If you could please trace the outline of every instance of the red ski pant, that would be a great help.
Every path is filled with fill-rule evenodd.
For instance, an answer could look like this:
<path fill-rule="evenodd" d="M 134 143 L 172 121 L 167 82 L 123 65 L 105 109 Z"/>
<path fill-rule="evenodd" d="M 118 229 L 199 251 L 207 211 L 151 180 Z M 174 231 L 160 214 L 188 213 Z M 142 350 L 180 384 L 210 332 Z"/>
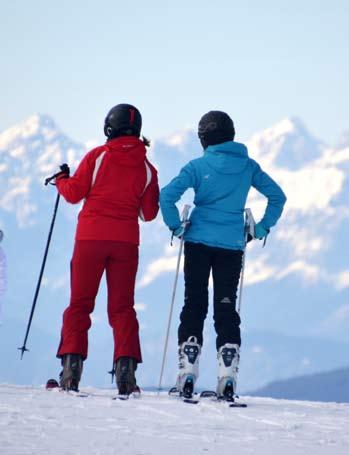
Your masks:
<path fill-rule="evenodd" d="M 81 354 L 85 360 L 88 352 L 88 331 L 91 325 L 90 315 L 93 311 L 100 281 L 105 270 L 106 276 L 108 296 L 108 320 L 113 330 L 114 340 L 114 359 L 124 356 L 132 357 L 142 362 L 139 338 L 139 327 L 134 306 L 134 295 L 135 281 L 138 265 L 138 246 L 127 242 L 96 240 L 76 240 L 71 265 L 71 298 L 69 307 L 64 311 L 60 345 L 58 350 L 57 357 L 70 353 Z"/>

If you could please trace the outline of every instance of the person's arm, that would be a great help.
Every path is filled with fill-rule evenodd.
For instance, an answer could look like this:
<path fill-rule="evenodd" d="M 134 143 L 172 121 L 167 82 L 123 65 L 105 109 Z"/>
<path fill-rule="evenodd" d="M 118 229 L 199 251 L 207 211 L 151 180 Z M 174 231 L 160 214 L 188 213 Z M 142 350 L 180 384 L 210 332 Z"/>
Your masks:
<path fill-rule="evenodd" d="M 266 209 L 263 217 L 260 222 L 263 227 L 268 230 L 276 224 L 281 215 L 286 201 L 286 197 L 279 185 L 265 172 L 263 171 L 257 163 L 255 163 L 255 168 L 252 180 L 252 186 L 258 190 L 262 194 L 266 197 L 268 201 Z"/>
<path fill-rule="evenodd" d="M 156 218 L 159 210 L 159 189 L 157 173 L 156 169 L 148 162 L 146 160 L 146 165 L 149 170 L 148 172 L 151 172 L 151 181 L 147 186 L 142 197 L 140 211 L 139 217 L 144 221 L 150 221 Z"/>
<path fill-rule="evenodd" d="M 160 195 L 160 205 L 163 218 L 166 225 L 173 231 L 180 227 L 181 223 L 179 212 L 176 206 L 176 203 L 187 189 L 194 186 L 195 175 L 193 165 L 190 163 L 183 168 L 181 170 L 178 176 L 173 179 L 170 183 L 161 190 Z"/>
<path fill-rule="evenodd" d="M 86 155 L 80 163 L 76 171 L 73 176 L 69 177 L 63 174 L 56 178 L 56 185 L 59 193 L 64 197 L 66 201 L 73 204 L 78 203 L 87 196 L 90 189 L 95 165 L 95 161 L 91 151 Z"/>

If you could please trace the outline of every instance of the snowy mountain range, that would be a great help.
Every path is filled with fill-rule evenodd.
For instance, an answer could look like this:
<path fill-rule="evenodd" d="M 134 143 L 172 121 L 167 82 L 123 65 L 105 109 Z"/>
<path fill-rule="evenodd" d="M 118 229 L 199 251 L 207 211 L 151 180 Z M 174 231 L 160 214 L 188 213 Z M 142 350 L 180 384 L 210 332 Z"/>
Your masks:
<path fill-rule="evenodd" d="M 288 200 L 282 220 L 272 232 L 264 249 L 256 242 L 248 248 L 246 263 L 246 287 L 242 304 L 243 340 L 240 387 L 244 390 L 252 390 L 273 380 L 342 367 L 348 365 L 349 281 L 348 246 L 349 210 L 349 144 L 344 135 L 338 147 L 332 147 L 313 137 L 299 119 L 286 119 L 252 136 L 247 144 L 250 154 L 285 190 Z M 3 244 L 8 264 L 8 290 L 4 304 L 3 325 L 0 329 L 0 353 L 8 360 L 7 367 L 0 370 L 0 381 L 14 381 L 17 376 L 20 383 L 41 383 L 47 380 L 41 364 L 44 355 L 46 368 L 59 369 L 54 356 L 59 334 L 62 313 L 69 300 L 69 265 L 78 208 L 61 201 L 43 283 L 28 344 L 32 349 L 20 363 L 16 349 L 22 343 L 56 197 L 55 188 L 43 186 L 44 178 L 55 172 L 61 163 L 68 162 L 73 170 L 89 147 L 67 137 L 48 115 L 34 115 L 24 122 L 0 134 L 0 227 L 5 233 Z M 155 385 L 158 378 L 178 247 L 169 245 L 169 234 L 159 215 L 156 221 L 142 226 L 142 243 L 136 300 L 141 327 L 144 361 L 140 374 L 145 385 Z M 200 155 L 202 151 L 194 131 L 184 130 L 164 139 L 155 140 L 149 154 L 159 171 L 160 185 L 167 183 L 187 161 Z M 91 353 L 90 362 L 86 362 L 84 380 L 88 383 L 103 385 L 110 379 L 104 373 L 111 365 L 111 334 L 107 324 L 105 290 L 104 285 L 97 301 L 90 338 Z M 210 313 L 207 321 L 201 380 L 202 387 L 214 383 L 214 337 Z M 175 334 L 183 291 L 182 280 L 180 280 L 172 330 L 172 337 L 165 379 L 167 385 L 173 382 L 176 369 L 176 349 Z M 251 191 L 248 203 L 257 219 L 262 216 L 265 202 L 255 191 Z M 182 202 L 190 202 L 192 195 L 189 191 Z"/>

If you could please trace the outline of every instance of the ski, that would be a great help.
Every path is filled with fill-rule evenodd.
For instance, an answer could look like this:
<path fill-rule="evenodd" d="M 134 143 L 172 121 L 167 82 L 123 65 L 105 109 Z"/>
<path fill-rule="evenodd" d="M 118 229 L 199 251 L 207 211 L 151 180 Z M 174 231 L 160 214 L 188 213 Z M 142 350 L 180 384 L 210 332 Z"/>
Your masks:
<path fill-rule="evenodd" d="M 174 397 L 179 399 L 185 403 L 190 404 L 198 404 L 200 400 L 198 395 L 194 393 L 189 394 L 189 393 L 185 395 L 180 393 L 177 387 L 173 387 L 169 390 L 168 394 L 169 396 Z"/>
<path fill-rule="evenodd" d="M 87 398 L 93 395 L 90 394 L 85 392 L 79 391 L 68 390 L 60 389 L 59 391 L 68 395 L 80 398 Z"/>
<path fill-rule="evenodd" d="M 66 390 L 62 389 L 59 384 L 55 379 L 49 379 L 46 384 L 46 391 L 58 390 L 60 392 L 65 393 L 72 396 L 83 398 L 92 397 L 105 398 L 109 398 L 115 401 L 116 400 L 126 401 L 130 398 L 134 398 L 137 399 L 141 397 L 141 389 L 137 386 L 133 392 L 129 395 L 125 394 L 119 394 L 115 396 L 110 397 L 106 395 L 92 393 L 79 390 L 80 391 Z"/>
<path fill-rule="evenodd" d="M 141 396 L 141 389 L 137 386 L 136 386 L 131 394 L 118 394 L 111 399 L 116 400 L 120 400 L 125 401 L 131 398 L 139 399 Z"/>
<path fill-rule="evenodd" d="M 230 408 L 247 408 L 247 404 L 245 403 L 235 402 L 235 401 L 231 403 L 227 402 L 228 403 Z"/>
<path fill-rule="evenodd" d="M 217 396 L 216 392 L 208 390 L 209 391 L 204 391 L 200 393 L 200 398 L 208 398 L 212 401 L 225 403 L 229 406 L 227 407 L 236 408 L 246 408 L 248 404 L 235 401 L 236 398 L 240 398 L 238 396 L 234 397 L 230 397 L 227 399 L 223 397 L 217 397 Z"/>
<path fill-rule="evenodd" d="M 47 391 L 57 390 L 58 388 L 59 392 L 64 392 L 69 395 L 86 398 L 87 397 L 91 395 L 89 394 L 81 391 L 75 390 L 77 391 L 71 390 L 66 390 L 61 388 L 57 380 L 50 378 L 47 382 L 45 387 Z"/>
<path fill-rule="evenodd" d="M 190 397 L 186 397 L 180 393 L 176 387 L 172 387 L 168 392 L 169 396 L 177 398 L 181 400 L 185 403 L 192 404 L 197 404 L 203 399 L 208 399 L 213 402 L 220 403 L 224 403 L 228 405 L 228 407 L 235 408 L 246 408 L 248 404 L 235 401 L 237 397 L 228 400 L 223 398 L 218 398 L 216 392 L 208 390 L 201 392 L 199 395 L 195 393 Z"/>
<path fill-rule="evenodd" d="M 131 397 L 128 395 L 123 395 L 119 394 L 121 395 L 117 395 L 113 397 L 112 396 L 112 400 L 116 401 L 117 400 L 125 401 L 129 399 Z"/>
<path fill-rule="evenodd" d="M 75 397 L 82 398 L 87 398 L 94 395 L 84 392 L 80 391 L 66 390 L 59 387 L 58 388 L 58 392 L 63 394 Z M 46 389 L 49 390 L 54 390 L 52 389 Z"/>
<path fill-rule="evenodd" d="M 189 404 L 198 404 L 200 400 L 194 395 L 190 398 L 181 397 L 183 402 Z"/>
<path fill-rule="evenodd" d="M 118 400 L 125 401 L 131 399 L 129 398 L 139 399 L 141 396 L 141 394 L 136 392 L 134 392 L 129 395 L 123 394 L 119 394 L 113 397 L 112 396 L 112 400 Z"/>

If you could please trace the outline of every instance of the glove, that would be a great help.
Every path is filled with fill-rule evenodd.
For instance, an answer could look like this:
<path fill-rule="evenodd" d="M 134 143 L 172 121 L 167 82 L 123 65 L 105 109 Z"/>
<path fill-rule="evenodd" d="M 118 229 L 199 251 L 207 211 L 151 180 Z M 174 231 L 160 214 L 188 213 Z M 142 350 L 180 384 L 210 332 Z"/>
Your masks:
<path fill-rule="evenodd" d="M 249 233 L 248 232 L 247 239 L 247 243 L 248 243 L 254 239 L 254 237 Z"/>
<path fill-rule="evenodd" d="M 70 174 L 70 169 L 68 165 L 68 164 L 65 163 L 60 166 L 60 172 L 56 174 L 56 180 L 59 180 L 65 178 L 69 178 Z"/>
<path fill-rule="evenodd" d="M 264 227 L 261 222 L 260 222 L 255 225 L 255 238 L 261 240 L 267 236 L 269 234 L 270 230 L 265 228 Z"/>
<path fill-rule="evenodd" d="M 190 222 L 189 221 L 185 221 L 187 222 L 183 223 L 177 228 L 173 230 L 172 231 L 173 236 L 177 237 L 177 238 L 181 239 L 188 228 L 190 224 Z"/>
<path fill-rule="evenodd" d="M 64 175 L 67 179 L 70 175 L 70 169 L 68 165 L 68 164 L 65 163 L 61 165 L 60 168 L 62 175 Z"/>

